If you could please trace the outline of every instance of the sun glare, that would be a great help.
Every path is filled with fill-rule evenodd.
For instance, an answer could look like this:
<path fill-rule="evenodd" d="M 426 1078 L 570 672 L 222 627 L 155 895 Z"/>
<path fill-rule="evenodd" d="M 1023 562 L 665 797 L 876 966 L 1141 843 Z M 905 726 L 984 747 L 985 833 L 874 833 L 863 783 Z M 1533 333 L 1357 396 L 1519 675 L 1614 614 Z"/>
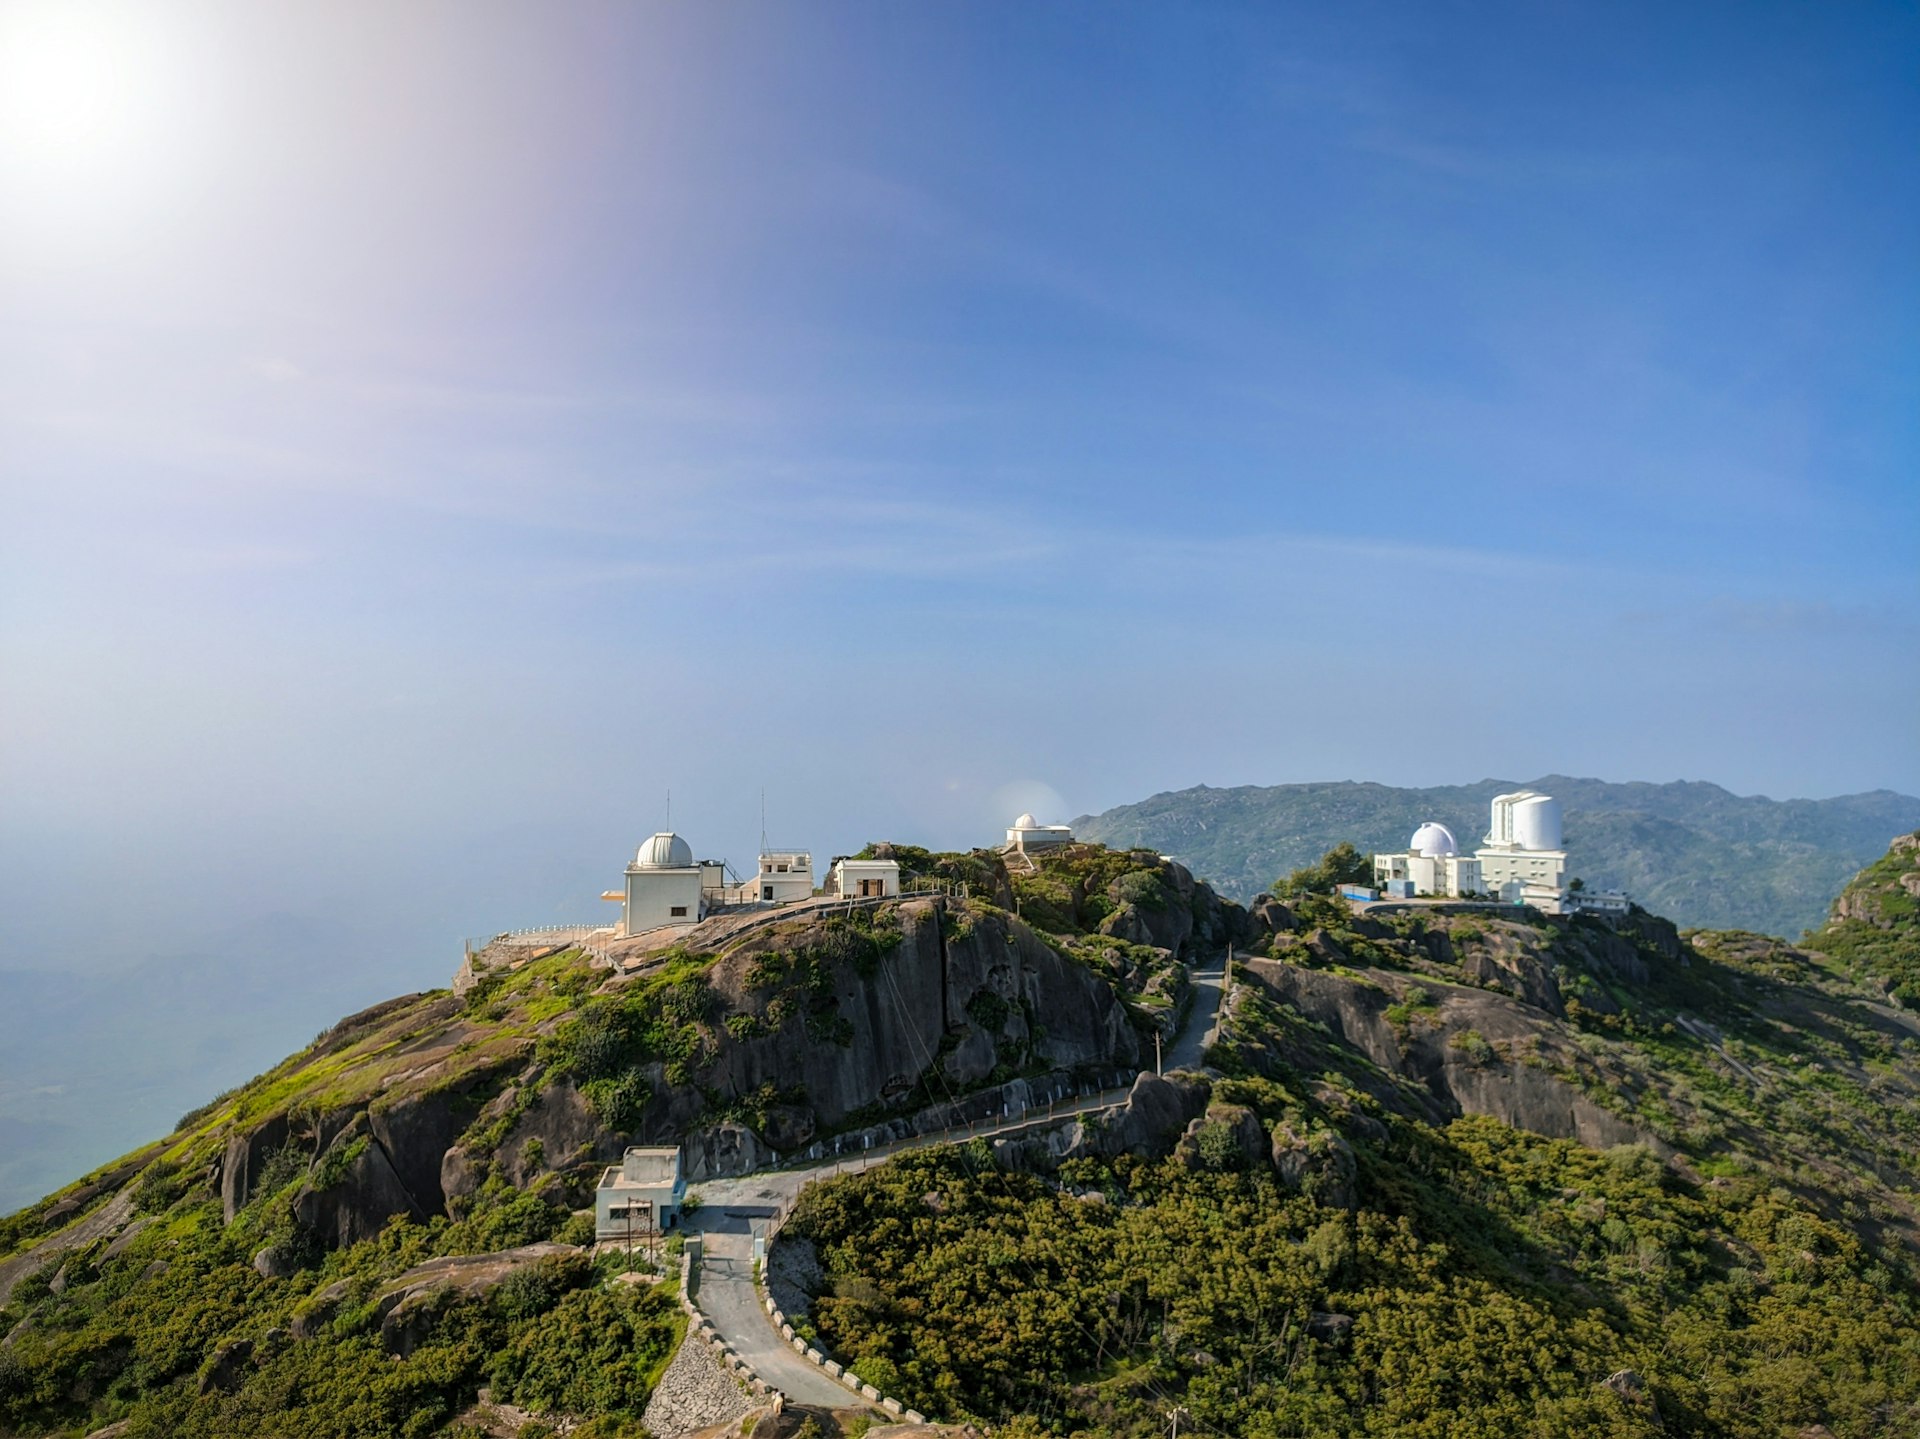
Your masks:
<path fill-rule="evenodd" d="M 0 156 L 14 177 L 96 184 L 134 163 L 158 115 L 163 76 L 155 34 L 137 10 L 103 5 L 23 3 L 0 6 Z"/>

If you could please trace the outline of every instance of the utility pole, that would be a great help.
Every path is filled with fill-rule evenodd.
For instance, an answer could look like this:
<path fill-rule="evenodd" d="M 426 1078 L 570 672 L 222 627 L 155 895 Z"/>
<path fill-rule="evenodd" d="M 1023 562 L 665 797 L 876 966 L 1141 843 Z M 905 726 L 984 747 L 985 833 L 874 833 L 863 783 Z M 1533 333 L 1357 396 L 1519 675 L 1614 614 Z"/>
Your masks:
<path fill-rule="evenodd" d="M 1171 1439 L 1178 1439 L 1180 1420 L 1183 1416 L 1191 1420 L 1191 1416 L 1180 1405 L 1170 1406 L 1168 1413 L 1171 1421 Z"/>
<path fill-rule="evenodd" d="M 1162 1052 L 1162 1034 L 1157 1027 L 1155 1031 L 1156 1059 L 1156 1075 L 1163 1075 Z"/>

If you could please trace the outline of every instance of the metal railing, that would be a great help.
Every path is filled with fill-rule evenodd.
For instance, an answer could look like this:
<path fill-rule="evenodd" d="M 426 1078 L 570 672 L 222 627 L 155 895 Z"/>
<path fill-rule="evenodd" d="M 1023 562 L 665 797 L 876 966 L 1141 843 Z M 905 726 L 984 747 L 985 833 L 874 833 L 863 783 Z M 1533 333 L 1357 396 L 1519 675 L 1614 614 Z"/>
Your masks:
<path fill-rule="evenodd" d="M 544 942 L 560 944 L 574 944 L 598 934 L 614 934 L 612 928 L 605 925 L 574 924 L 570 925 L 542 926 L 501 932 L 488 937 L 467 938 L 464 942 L 465 952 L 470 958 L 495 944 L 516 942 L 528 947 Z"/>

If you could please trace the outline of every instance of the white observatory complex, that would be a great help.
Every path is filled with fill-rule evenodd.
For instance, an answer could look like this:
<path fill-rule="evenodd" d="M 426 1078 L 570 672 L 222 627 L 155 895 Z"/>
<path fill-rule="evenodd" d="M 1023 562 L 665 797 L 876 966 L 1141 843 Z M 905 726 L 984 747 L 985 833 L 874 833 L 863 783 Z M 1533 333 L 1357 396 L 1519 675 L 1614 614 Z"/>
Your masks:
<path fill-rule="evenodd" d="M 1374 855 L 1375 882 L 1390 898 L 1440 898 L 1485 897 L 1513 904 L 1525 904 L 1550 914 L 1578 911 L 1624 914 L 1631 901 L 1618 891 L 1569 891 L 1562 806 L 1556 798 L 1529 790 L 1522 790 L 1493 797 L 1488 834 L 1472 858 L 1463 857 L 1447 825 L 1431 821 L 1421 825 L 1410 840 L 1408 852 Z"/>
<path fill-rule="evenodd" d="M 692 926 L 717 909 L 782 905 L 810 899 L 815 891 L 810 851 L 794 849 L 762 851 L 756 873 L 750 880 L 729 880 L 728 865 L 722 860 L 695 860 L 687 840 L 672 831 L 662 831 L 645 840 L 626 870 L 623 889 L 607 891 L 602 898 L 623 904 L 617 937 L 631 937 L 667 927 Z"/>
<path fill-rule="evenodd" d="M 1074 838 L 1069 825 L 1049 824 L 1043 825 L 1030 813 L 1022 813 L 1007 830 L 1003 852 L 1022 851 L 1055 847 L 1072 843 Z"/>

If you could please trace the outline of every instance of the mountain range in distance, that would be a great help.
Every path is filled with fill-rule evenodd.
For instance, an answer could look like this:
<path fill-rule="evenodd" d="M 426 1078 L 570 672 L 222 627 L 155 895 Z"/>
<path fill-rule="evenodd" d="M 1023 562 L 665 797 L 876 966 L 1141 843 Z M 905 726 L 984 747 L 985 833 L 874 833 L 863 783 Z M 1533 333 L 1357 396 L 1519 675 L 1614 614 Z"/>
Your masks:
<path fill-rule="evenodd" d="M 1073 820 L 1076 835 L 1110 845 L 1151 848 L 1176 858 L 1231 897 L 1246 901 L 1344 839 L 1366 852 L 1403 850 L 1412 831 L 1428 819 L 1443 822 L 1470 851 L 1486 830 L 1490 800 L 1497 794 L 1525 787 L 1553 795 L 1565 806 L 1569 873 L 1593 887 L 1626 889 L 1640 905 L 1685 927 L 1744 929 L 1791 938 L 1823 924 L 1831 897 L 1861 868 L 1882 854 L 1893 836 L 1920 827 L 1920 799 L 1885 789 L 1818 800 L 1740 796 L 1709 782 L 1625 783 L 1551 775 L 1525 782 L 1490 779 L 1467 785 L 1409 788 L 1350 781 L 1214 788 L 1201 784 Z"/>

